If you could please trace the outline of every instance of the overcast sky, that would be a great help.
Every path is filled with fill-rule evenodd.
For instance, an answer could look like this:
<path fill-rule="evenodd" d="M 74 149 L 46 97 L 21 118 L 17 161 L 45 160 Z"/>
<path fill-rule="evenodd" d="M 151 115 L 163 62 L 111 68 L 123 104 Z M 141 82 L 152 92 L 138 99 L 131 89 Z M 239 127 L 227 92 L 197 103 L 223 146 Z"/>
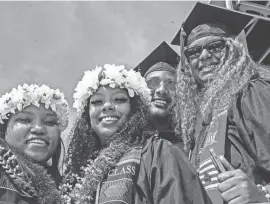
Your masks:
<path fill-rule="evenodd" d="M 81 78 L 84 70 L 91 69 L 97 65 L 102 65 L 106 63 L 113 64 L 125 64 L 134 67 L 159 45 L 163 41 L 171 42 L 182 22 L 196 2 L 181 1 L 177 2 L 154 2 L 149 2 L 0 2 L 0 23 L 1 27 L 0 36 L 0 93 L 1 95 L 22 83 L 30 83 L 47 84 L 54 88 L 58 88 L 65 93 L 68 102 L 72 105 L 72 96 L 75 86 Z"/>

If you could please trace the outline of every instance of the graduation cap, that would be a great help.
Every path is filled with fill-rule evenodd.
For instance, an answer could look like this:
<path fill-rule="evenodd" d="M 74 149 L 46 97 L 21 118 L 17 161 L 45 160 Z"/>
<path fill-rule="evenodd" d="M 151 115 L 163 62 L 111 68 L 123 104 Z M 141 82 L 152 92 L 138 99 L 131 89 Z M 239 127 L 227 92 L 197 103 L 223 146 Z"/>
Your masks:
<path fill-rule="evenodd" d="M 186 19 L 184 23 L 183 28 L 189 39 L 194 34 L 198 37 L 200 35 L 214 33 L 221 33 L 222 31 L 227 34 L 236 36 L 241 33 L 241 32 L 254 17 L 255 16 L 245 14 L 240 12 L 208 4 L 197 2 L 191 12 Z M 171 43 L 174 45 L 180 45 L 180 34 L 181 28 L 176 35 Z M 204 25 L 194 33 L 192 32 L 191 31 L 198 26 L 204 24 L 208 24 L 208 26 Z M 187 45 L 187 38 L 185 40 L 184 45 Z"/>
<path fill-rule="evenodd" d="M 164 41 L 153 51 L 140 63 L 134 68 L 135 71 L 139 71 L 143 77 L 148 70 L 150 68 L 154 65 L 160 62 L 163 62 L 168 64 L 176 68 L 178 64 L 179 60 L 179 55 Z"/>
<path fill-rule="evenodd" d="M 228 34 L 240 37 L 239 40 L 246 44 L 249 51 L 254 60 L 264 64 L 270 64 L 270 19 L 268 18 L 252 14 L 231 10 L 221 7 L 204 3 L 198 2 L 194 7 L 188 16 L 183 26 L 183 29 L 187 35 L 187 38 L 182 37 L 180 34 L 181 29 L 179 30 L 171 43 L 174 45 L 181 45 L 181 52 L 183 51 L 183 47 L 190 43 L 197 37 L 201 34 L 207 36 L 207 31 L 212 34 L 215 32 L 220 33 L 223 31 Z M 240 31 L 244 31 L 247 33 L 243 35 Z M 180 43 L 180 38 L 184 40 Z M 242 35 L 237 36 L 241 33 Z"/>

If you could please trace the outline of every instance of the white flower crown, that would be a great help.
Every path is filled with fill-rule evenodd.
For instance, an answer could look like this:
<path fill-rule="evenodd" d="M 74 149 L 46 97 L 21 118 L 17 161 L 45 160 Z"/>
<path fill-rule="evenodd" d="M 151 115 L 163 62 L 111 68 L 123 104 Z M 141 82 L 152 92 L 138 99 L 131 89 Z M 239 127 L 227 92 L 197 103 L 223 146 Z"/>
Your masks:
<path fill-rule="evenodd" d="M 23 86 L 19 85 L 17 89 L 13 88 L 11 92 L 4 95 L 0 98 L 0 123 L 4 124 L 3 120 L 8 119 L 10 114 L 15 112 L 15 110 L 22 111 L 26 107 L 32 104 L 39 108 L 41 103 L 45 104 L 45 109 L 51 108 L 52 111 L 56 113 L 58 121 L 60 125 L 61 131 L 67 128 L 69 117 L 69 111 L 68 104 L 64 97 L 64 94 L 57 90 L 52 89 L 45 85 L 40 86 L 35 84 L 27 85 L 29 84 L 24 84 Z"/>
<path fill-rule="evenodd" d="M 148 88 L 144 78 L 142 77 L 140 73 L 133 70 L 128 70 L 122 65 L 118 66 L 114 65 L 105 64 L 104 67 L 98 67 L 98 66 L 94 69 L 85 71 L 82 80 L 78 83 L 73 96 L 74 100 L 73 107 L 77 109 L 77 113 L 79 114 L 83 113 L 85 107 L 90 96 L 94 94 L 100 86 L 109 86 L 113 88 L 118 87 L 127 89 L 128 93 L 130 97 L 134 97 L 136 93 L 149 103 L 151 99 L 151 93 L 149 88 Z"/>

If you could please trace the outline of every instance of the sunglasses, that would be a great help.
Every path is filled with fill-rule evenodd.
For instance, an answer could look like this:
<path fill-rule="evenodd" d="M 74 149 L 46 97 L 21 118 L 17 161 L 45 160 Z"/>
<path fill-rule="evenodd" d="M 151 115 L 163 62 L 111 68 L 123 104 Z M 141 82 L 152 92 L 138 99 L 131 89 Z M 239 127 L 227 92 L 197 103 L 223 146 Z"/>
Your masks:
<path fill-rule="evenodd" d="M 162 81 L 164 86 L 167 90 L 174 91 L 175 91 L 175 82 L 174 80 L 170 80 L 164 81 L 159 78 L 155 77 L 153 78 L 152 78 L 147 81 L 146 82 L 149 89 L 157 89 L 160 85 Z"/>
<path fill-rule="evenodd" d="M 221 51 L 225 46 L 225 40 L 221 39 L 219 40 L 213 41 L 203 46 L 198 46 L 187 48 L 184 52 L 186 57 L 190 60 L 195 59 L 199 57 L 205 48 L 210 54 L 215 53 Z"/>

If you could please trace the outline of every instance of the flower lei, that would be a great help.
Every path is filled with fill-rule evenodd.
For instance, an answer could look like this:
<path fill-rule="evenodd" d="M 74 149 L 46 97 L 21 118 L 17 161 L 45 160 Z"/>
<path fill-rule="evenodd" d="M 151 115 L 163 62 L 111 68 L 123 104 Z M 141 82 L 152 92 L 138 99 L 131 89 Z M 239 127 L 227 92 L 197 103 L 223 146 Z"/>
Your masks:
<path fill-rule="evenodd" d="M 7 143 L 4 140 L 0 139 L 0 167 L 4 172 L 13 182 L 16 186 L 20 192 L 29 197 L 36 198 L 39 204 L 60 204 L 61 202 L 60 192 L 57 189 L 55 183 L 52 179 L 48 174 L 44 167 L 34 162 L 24 154 L 13 148 L 9 147 Z"/>
<path fill-rule="evenodd" d="M 0 98 L 0 123 L 4 124 L 3 120 L 8 118 L 11 113 L 15 113 L 15 110 L 22 111 L 26 107 L 32 104 L 39 108 L 40 103 L 44 103 L 46 109 L 51 108 L 51 110 L 55 112 L 59 121 L 60 128 L 62 131 L 66 128 L 68 124 L 69 114 L 68 104 L 64 97 L 63 93 L 61 93 L 58 89 L 56 90 L 52 89 L 45 85 L 40 86 L 35 84 L 27 85 L 29 84 L 23 84 L 23 86 L 19 85 L 17 89 L 13 88 L 11 92 L 4 95 Z"/>
<path fill-rule="evenodd" d="M 75 89 L 74 98 L 74 102 L 73 107 L 77 109 L 78 115 L 81 115 L 84 110 L 84 108 L 87 104 L 87 99 L 96 92 L 99 87 L 108 85 L 112 88 L 115 88 L 117 86 L 121 88 L 126 88 L 130 97 L 134 97 L 136 94 L 140 95 L 144 100 L 149 101 L 151 100 L 150 89 L 148 88 L 144 78 L 142 77 L 140 73 L 133 70 L 128 70 L 122 65 L 118 66 L 114 65 L 105 64 L 104 67 L 97 67 L 93 70 L 88 70 L 84 72 L 84 76 Z"/>
<path fill-rule="evenodd" d="M 61 192 L 62 202 L 69 204 L 94 204 L 98 193 L 97 188 L 99 184 L 105 177 L 109 170 L 113 168 L 118 161 L 119 161 L 121 157 L 131 150 L 134 146 L 140 146 L 137 144 L 131 144 L 126 142 L 124 138 L 117 137 L 116 140 L 112 141 L 108 147 L 102 150 L 96 159 L 94 160 L 89 159 L 87 163 L 89 164 L 85 167 L 81 167 L 82 173 L 79 175 L 71 173 L 66 176 L 63 180 L 63 184 L 59 188 Z"/>

